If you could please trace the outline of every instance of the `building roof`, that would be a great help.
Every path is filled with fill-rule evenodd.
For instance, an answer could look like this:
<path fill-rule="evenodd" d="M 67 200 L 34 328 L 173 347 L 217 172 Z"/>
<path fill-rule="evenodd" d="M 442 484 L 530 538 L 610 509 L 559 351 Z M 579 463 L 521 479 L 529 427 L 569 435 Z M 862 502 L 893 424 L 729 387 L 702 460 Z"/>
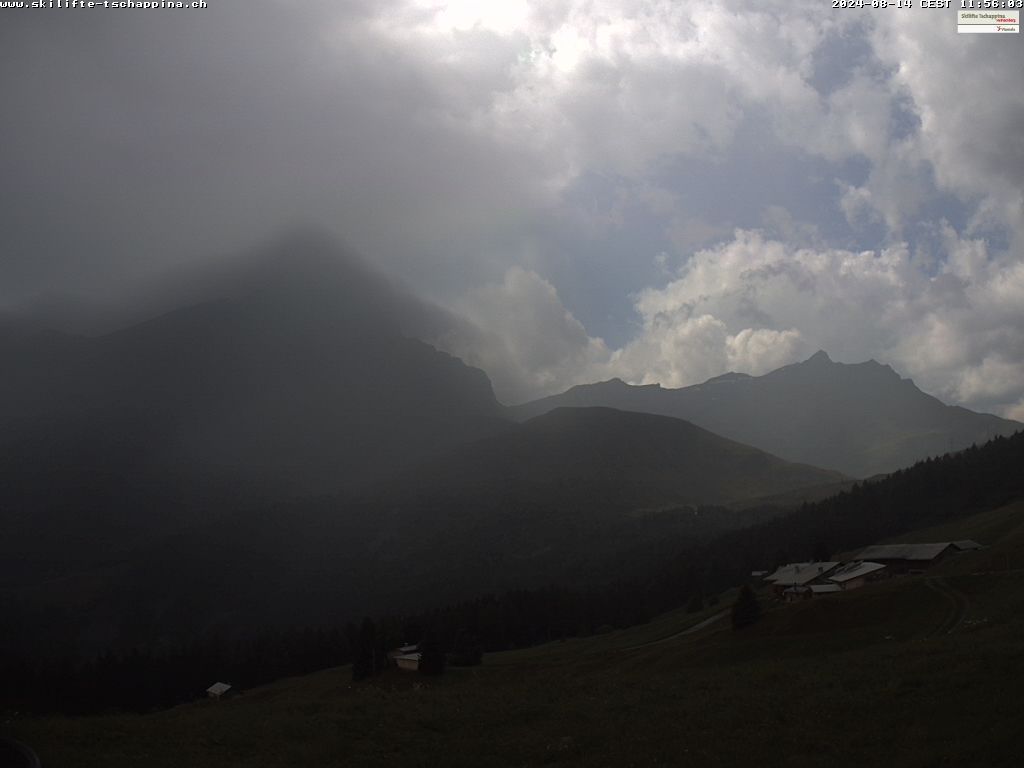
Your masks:
<path fill-rule="evenodd" d="M 207 689 L 207 693 L 214 696 L 221 696 L 233 687 L 229 684 L 221 682 L 216 682 Z"/>
<path fill-rule="evenodd" d="M 883 564 L 872 562 L 862 562 L 858 561 L 845 564 L 829 575 L 829 581 L 835 582 L 840 584 L 878 571 L 887 567 Z"/>
<path fill-rule="evenodd" d="M 836 584 L 822 584 L 818 585 L 811 585 L 810 589 L 813 594 L 823 594 L 841 592 L 843 588 Z"/>
<path fill-rule="evenodd" d="M 968 539 L 966 540 L 958 540 L 951 543 L 960 551 L 975 550 L 984 549 L 985 546 L 973 540 Z"/>
<path fill-rule="evenodd" d="M 816 579 L 824 577 L 840 564 L 837 562 L 807 562 L 789 564 L 779 568 L 765 579 L 779 586 L 785 587 L 805 585 Z"/>
<path fill-rule="evenodd" d="M 954 544 L 948 542 L 938 543 L 906 544 L 895 544 L 870 546 L 861 551 L 858 556 L 860 560 L 867 561 L 893 560 L 930 561 L 935 559 Z"/>

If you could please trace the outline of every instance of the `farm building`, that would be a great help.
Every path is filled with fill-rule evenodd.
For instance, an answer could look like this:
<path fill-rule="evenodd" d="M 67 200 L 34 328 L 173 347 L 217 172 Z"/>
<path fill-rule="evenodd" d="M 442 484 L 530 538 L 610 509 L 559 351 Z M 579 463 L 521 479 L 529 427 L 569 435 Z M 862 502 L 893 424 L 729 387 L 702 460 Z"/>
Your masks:
<path fill-rule="evenodd" d="M 831 583 L 825 584 L 812 584 L 809 588 L 811 595 L 815 597 L 822 595 L 840 592 L 844 589 L 839 584 Z"/>
<path fill-rule="evenodd" d="M 863 550 L 857 555 L 859 560 L 870 561 L 884 565 L 893 573 L 898 574 L 921 571 L 941 561 L 960 550 L 951 542 L 941 542 L 937 543 L 873 545 Z"/>
<path fill-rule="evenodd" d="M 406 644 L 388 653 L 388 656 L 396 665 L 400 669 L 410 671 L 417 671 L 419 667 L 419 663 L 422 655 L 418 644 Z"/>
<path fill-rule="evenodd" d="M 859 588 L 867 583 L 887 576 L 887 566 L 876 562 L 854 561 L 856 562 L 847 563 L 838 568 L 829 575 L 828 580 L 842 590 L 849 590 Z"/>
<path fill-rule="evenodd" d="M 209 698 L 218 699 L 227 698 L 231 696 L 235 693 L 235 689 L 229 684 L 221 682 L 216 682 L 205 690 Z"/>
<path fill-rule="evenodd" d="M 974 551 L 984 549 L 985 546 L 973 540 L 960 540 L 952 542 L 958 551 Z"/>
<path fill-rule="evenodd" d="M 771 584 L 776 597 L 790 602 L 857 588 L 892 575 L 919 572 L 954 554 L 982 549 L 984 545 L 972 540 L 962 540 L 954 542 L 873 545 L 858 553 L 858 559 L 850 562 L 814 562 L 792 563 L 780 567 L 763 578 Z M 753 576 L 767 572 L 754 571 Z"/>
<path fill-rule="evenodd" d="M 823 581 L 841 564 L 838 562 L 808 562 L 804 563 L 794 563 L 782 566 L 770 575 L 766 576 L 765 580 L 771 583 L 777 596 L 784 596 L 789 588 L 797 589 L 796 593 L 789 594 L 808 594 L 797 588 L 806 587 L 815 582 Z"/>
<path fill-rule="evenodd" d="M 398 655 L 392 657 L 399 669 L 409 671 L 418 671 L 419 665 L 422 654 L 418 652 Z"/>
<path fill-rule="evenodd" d="M 781 595 L 782 599 L 786 602 L 796 602 L 812 598 L 813 593 L 810 587 L 804 586 L 791 586 L 782 590 Z"/>

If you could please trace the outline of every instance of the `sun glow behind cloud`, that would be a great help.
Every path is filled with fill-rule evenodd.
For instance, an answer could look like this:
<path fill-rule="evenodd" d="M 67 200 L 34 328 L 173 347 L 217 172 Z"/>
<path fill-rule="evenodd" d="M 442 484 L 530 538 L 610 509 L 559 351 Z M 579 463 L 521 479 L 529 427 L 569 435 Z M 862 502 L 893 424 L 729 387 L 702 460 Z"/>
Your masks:
<path fill-rule="evenodd" d="M 521 29 L 530 13 L 530 4 L 522 0 L 503 0 L 499 2 L 475 2 L 471 0 L 451 0 L 447 2 L 438 2 L 434 0 L 414 0 L 411 8 L 424 19 L 424 26 L 443 33 L 476 30 L 487 30 L 502 34 L 508 34 Z"/>

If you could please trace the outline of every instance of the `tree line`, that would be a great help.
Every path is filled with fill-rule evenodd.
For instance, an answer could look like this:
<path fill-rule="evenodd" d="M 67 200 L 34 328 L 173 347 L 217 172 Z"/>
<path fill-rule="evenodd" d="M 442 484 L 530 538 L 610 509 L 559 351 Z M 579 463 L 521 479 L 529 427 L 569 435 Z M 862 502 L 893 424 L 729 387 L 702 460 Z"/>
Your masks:
<path fill-rule="evenodd" d="M 361 624 L 263 632 L 251 639 L 227 643 L 214 636 L 200 639 L 185 647 L 157 650 L 140 648 L 121 654 L 105 653 L 88 660 L 8 654 L 0 661 L 0 708 L 18 711 L 88 713 L 117 709 L 143 711 L 170 706 L 202 696 L 211 683 L 222 680 L 244 690 L 279 678 L 352 663 L 351 679 L 371 677 L 387 667 L 387 651 L 404 643 L 418 643 L 427 654 L 429 671 L 443 671 L 444 662 L 476 664 L 483 653 L 501 651 L 641 624 L 666 611 L 683 607 L 695 611 L 716 600 L 721 591 L 746 583 L 752 570 L 770 569 L 787 562 L 827 558 L 832 553 L 866 546 L 880 539 L 961 517 L 1024 497 L 1024 432 L 950 455 L 929 459 L 884 478 L 857 483 L 848 491 L 781 515 L 779 510 L 763 509 L 765 521 L 697 543 L 687 539 L 660 544 L 672 554 L 645 578 L 582 589 L 554 586 L 488 595 L 404 617 L 388 616 L 383 608 L 377 619 L 365 618 Z"/>

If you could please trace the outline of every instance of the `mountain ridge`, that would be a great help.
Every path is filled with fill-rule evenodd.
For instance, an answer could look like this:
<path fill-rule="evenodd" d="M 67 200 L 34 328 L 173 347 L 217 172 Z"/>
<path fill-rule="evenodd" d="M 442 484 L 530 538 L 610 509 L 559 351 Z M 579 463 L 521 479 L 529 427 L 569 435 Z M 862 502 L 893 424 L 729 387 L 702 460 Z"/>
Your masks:
<path fill-rule="evenodd" d="M 891 366 L 872 360 L 854 364 L 836 363 L 822 350 L 801 362 L 793 363 L 757 377 L 731 372 L 688 387 L 669 389 L 654 385 L 630 385 L 618 379 L 573 387 L 566 392 L 509 408 L 511 415 L 521 422 L 559 406 L 603 406 L 686 419 L 719 435 L 760 448 L 787 460 L 833 469 L 858 478 L 891 472 L 929 456 L 963 448 L 997 435 L 1009 435 L 1024 425 L 989 414 L 978 414 L 958 406 L 950 406 L 921 391 L 910 379 L 901 377 Z"/>

